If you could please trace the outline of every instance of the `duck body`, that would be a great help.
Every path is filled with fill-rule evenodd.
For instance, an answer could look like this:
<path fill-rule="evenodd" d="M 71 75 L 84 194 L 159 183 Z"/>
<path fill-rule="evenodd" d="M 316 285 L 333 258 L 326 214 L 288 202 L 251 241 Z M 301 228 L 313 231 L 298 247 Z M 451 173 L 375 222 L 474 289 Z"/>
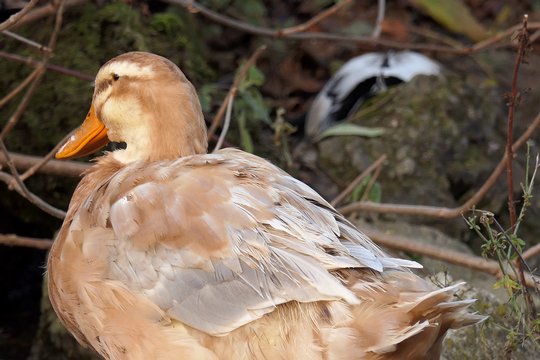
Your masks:
<path fill-rule="evenodd" d="M 105 154 L 86 173 L 74 193 L 65 221 L 49 255 L 48 274 L 50 299 L 59 317 L 80 343 L 91 347 L 105 359 L 431 359 L 439 357 L 442 339 L 447 330 L 477 323 L 481 318 L 466 311 L 471 301 L 452 301 L 453 287 L 436 289 L 407 269 L 420 266 L 416 262 L 392 258 L 384 253 L 313 190 L 265 160 L 239 150 L 225 149 L 209 155 L 200 149 L 206 141 L 202 138 L 178 139 L 182 144 L 177 147 L 167 143 L 167 133 L 162 136 L 164 147 L 156 151 L 146 143 L 134 145 L 136 130 L 124 130 L 111 99 L 115 90 L 105 90 L 99 79 L 109 79 L 110 70 L 126 71 L 121 76 L 134 82 L 152 79 L 160 70 L 178 80 L 184 79 L 171 63 L 153 54 L 127 53 L 105 65 L 98 75 L 90 119 L 99 113 L 110 140 L 127 142 L 127 149 Z M 76 135 L 60 154 L 86 153 L 102 144 L 103 128 L 83 124 L 83 133 L 92 135 L 81 140 Z M 172 127 L 176 120 L 201 122 L 200 108 L 194 99 L 182 102 L 181 116 L 169 111 Z M 142 122 L 156 117 L 140 113 L 144 106 L 138 103 L 128 109 L 138 109 L 126 121 L 148 130 L 150 124 Z M 175 132 L 189 135 L 200 134 L 200 125 L 188 125 Z M 183 95 L 194 97 L 191 83 L 180 81 Z M 147 63 L 157 64 L 146 68 L 148 79 L 137 78 Z M 124 93 L 120 102 L 132 101 Z"/>

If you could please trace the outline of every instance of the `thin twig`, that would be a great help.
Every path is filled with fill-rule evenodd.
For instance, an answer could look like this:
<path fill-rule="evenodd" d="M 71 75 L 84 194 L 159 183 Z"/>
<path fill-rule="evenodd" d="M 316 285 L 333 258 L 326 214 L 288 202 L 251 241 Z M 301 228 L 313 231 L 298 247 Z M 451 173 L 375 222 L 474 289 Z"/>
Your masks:
<path fill-rule="evenodd" d="M 374 162 L 355 178 L 344 190 L 333 199 L 330 203 L 334 207 L 338 205 L 358 186 L 364 178 L 368 176 L 375 169 L 381 166 L 384 161 L 385 161 L 387 157 L 384 153 Z"/>
<path fill-rule="evenodd" d="M 34 248 L 42 250 L 47 250 L 53 245 L 53 241 L 49 239 L 41 239 L 35 238 L 23 237 L 13 234 L 0 234 L 0 244 L 7 246 L 14 246 L 27 247 Z"/>
<path fill-rule="evenodd" d="M 0 172 L 0 180 L 11 186 L 20 194 L 37 207 L 47 213 L 58 218 L 63 219 L 66 213 L 62 210 L 58 209 L 47 203 L 39 197 L 28 190 L 23 181 L 21 180 L 16 168 L 2 139 L 0 139 L 0 149 L 4 154 L 8 166 L 12 174 L 11 176 L 8 174 Z"/>
<path fill-rule="evenodd" d="M 22 18 L 37 4 L 39 0 L 31 0 L 28 4 L 24 5 L 26 6 L 18 12 L 12 15 L 5 21 L 0 24 L 0 31 L 2 31 L 8 29 L 16 24 Z"/>
<path fill-rule="evenodd" d="M 53 158 L 56 153 L 65 143 L 73 134 L 77 129 L 73 130 L 67 135 L 51 149 L 47 155 L 42 158 L 39 162 L 35 164 L 23 173 L 20 177 L 23 182 L 28 178 L 32 176 L 44 166 L 48 162 L 53 159 Z"/>
<path fill-rule="evenodd" d="M 384 20 L 385 14 L 385 9 L 386 7 L 385 0 L 378 0 L 378 7 L 377 18 L 376 20 L 374 29 L 372 33 L 372 37 L 375 38 L 379 38 L 380 35 L 382 30 L 382 24 Z"/>
<path fill-rule="evenodd" d="M 70 69 L 56 65 L 47 63 L 46 66 L 47 70 L 49 70 L 77 78 L 87 81 L 93 81 L 95 77 L 87 74 L 82 73 L 78 71 Z M 37 67 L 41 64 L 39 61 L 26 57 L 1 51 L 0 52 L 0 57 L 10 60 L 26 64 L 32 66 Z"/>
<path fill-rule="evenodd" d="M 208 139 L 210 140 L 215 133 L 217 128 L 220 124 L 230 99 L 234 99 L 238 90 L 240 84 L 247 74 L 249 69 L 257 60 L 264 50 L 266 50 L 266 44 L 259 47 L 243 65 L 235 78 L 231 87 L 225 98 L 213 119 L 211 124 L 208 130 Z"/>
<path fill-rule="evenodd" d="M 217 23 L 232 28 L 251 34 L 275 38 L 281 38 L 301 40 L 317 40 L 335 42 L 352 42 L 357 44 L 357 46 L 371 49 L 376 48 L 383 48 L 404 49 L 422 51 L 441 52 L 465 55 L 481 51 L 505 39 L 510 34 L 519 29 L 521 25 L 512 27 L 490 38 L 477 43 L 472 46 L 466 46 L 457 48 L 435 44 L 424 44 L 410 43 L 381 38 L 374 38 L 371 36 L 356 36 L 319 32 L 300 32 L 288 34 L 284 34 L 282 29 L 274 29 L 252 25 L 223 15 L 211 10 L 192 0 L 164 0 L 164 2 L 181 6 L 192 12 L 196 12 Z M 532 22 L 528 24 L 529 29 L 540 29 L 540 22 Z"/>
<path fill-rule="evenodd" d="M 519 33 L 517 38 L 519 45 L 512 75 L 511 88 L 511 92 L 508 103 L 507 132 L 506 155 L 507 188 L 508 198 L 508 206 L 510 221 L 510 228 L 513 233 L 516 228 L 517 214 L 514 199 L 513 174 L 513 161 L 514 153 L 512 148 L 513 138 L 513 128 L 515 108 L 518 104 L 519 98 L 519 94 L 517 88 L 517 83 L 520 66 L 525 60 L 526 52 L 529 46 L 528 31 L 527 29 L 528 15 L 524 15 L 522 28 Z M 521 259 L 523 261 L 517 261 L 516 264 L 519 280 L 522 286 L 526 306 L 531 317 L 535 318 L 535 308 L 534 303 L 526 285 L 524 267 L 525 260 Z M 518 256 L 522 257 L 510 238 L 508 241 L 515 251 Z"/>
<path fill-rule="evenodd" d="M 8 30 L 3 30 L 2 33 L 3 34 L 16 40 L 32 47 L 33 47 L 42 52 L 47 52 L 49 53 L 53 51 L 48 47 L 20 35 L 12 32 Z"/>
<path fill-rule="evenodd" d="M 10 101 L 19 93 L 31 83 L 39 73 L 41 70 L 41 68 L 36 68 L 16 87 L 9 93 L 0 100 L 0 110 L 6 104 Z"/>
<path fill-rule="evenodd" d="M 280 35 L 278 36 L 289 36 L 296 33 L 304 32 L 335 13 L 345 6 L 349 4 L 353 0 L 343 0 L 337 2 L 331 7 L 324 11 L 316 15 L 307 21 L 301 24 L 277 30 Z"/>
<path fill-rule="evenodd" d="M 507 135 L 506 150 L 507 154 L 506 159 L 507 183 L 508 199 L 508 206 L 511 225 L 511 229 L 515 228 L 517 220 L 517 215 L 514 201 L 513 172 L 513 160 L 514 154 L 512 149 L 513 137 L 513 132 L 514 112 L 519 100 L 519 94 L 517 88 L 517 83 L 520 65 L 524 60 L 525 53 L 528 46 L 528 36 L 527 25 L 528 15 L 524 15 L 523 22 L 523 26 L 518 35 L 519 46 L 513 69 L 511 85 L 511 91 L 508 102 L 507 131 Z"/>
<path fill-rule="evenodd" d="M 338 209 L 341 213 L 346 214 L 356 211 L 361 211 L 419 216 L 425 216 L 450 219 L 458 217 L 475 206 L 485 195 L 494 184 L 505 168 L 506 160 L 506 151 L 499 163 L 488 178 L 476 193 L 472 197 L 459 207 L 451 208 L 431 206 L 398 204 L 386 203 L 376 203 L 367 201 L 363 202 L 355 202 L 342 207 Z M 512 146 L 512 151 L 515 152 L 528 140 L 540 125 L 540 112 L 533 121 L 519 138 Z"/>
<path fill-rule="evenodd" d="M 231 120 L 231 116 L 233 104 L 233 98 L 232 95 L 229 99 L 226 112 L 224 123 L 223 127 L 215 147 L 213 151 L 214 152 L 218 151 L 221 147 L 224 141 L 224 140 L 229 128 Z"/>
<path fill-rule="evenodd" d="M 10 152 L 9 151 L 9 156 L 17 169 L 24 170 L 28 169 L 37 165 L 41 165 L 39 172 L 44 174 L 67 177 L 80 177 L 83 172 L 88 169 L 91 165 L 87 163 L 69 160 L 52 160 L 42 165 L 43 159 L 42 157 L 26 155 Z M 7 160 L 4 154 L 0 151 L 0 165 L 7 165 Z"/>

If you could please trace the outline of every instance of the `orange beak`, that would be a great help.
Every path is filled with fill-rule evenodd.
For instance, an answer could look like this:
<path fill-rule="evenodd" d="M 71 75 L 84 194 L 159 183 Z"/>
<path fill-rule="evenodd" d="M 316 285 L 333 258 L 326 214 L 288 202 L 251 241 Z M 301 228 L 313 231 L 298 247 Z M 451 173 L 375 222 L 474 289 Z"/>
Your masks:
<path fill-rule="evenodd" d="M 107 130 L 102 122 L 97 118 L 93 104 L 83 123 L 58 151 L 55 156 L 58 159 L 67 159 L 86 156 L 97 151 L 106 145 L 110 141 L 107 137 Z"/>

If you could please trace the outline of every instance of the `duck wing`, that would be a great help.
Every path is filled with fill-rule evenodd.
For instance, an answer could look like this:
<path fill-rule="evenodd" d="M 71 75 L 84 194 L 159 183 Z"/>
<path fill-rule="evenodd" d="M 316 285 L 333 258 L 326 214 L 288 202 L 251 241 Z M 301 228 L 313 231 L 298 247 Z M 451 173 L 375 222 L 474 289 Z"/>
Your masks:
<path fill-rule="evenodd" d="M 371 269 L 376 274 L 385 268 L 420 267 L 416 262 L 390 258 L 336 211 L 312 189 L 261 158 L 238 150 L 226 149 L 214 154 L 202 155 L 149 164 L 130 164 L 119 171 L 109 182 L 90 195 L 79 211 L 79 216 L 100 229 L 99 233 L 107 232 L 109 259 L 109 278 L 120 281 L 133 292 L 141 294 L 157 305 L 170 317 L 201 331 L 216 336 L 223 335 L 274 310 L 277 305 L 291 301 L 310 302 L 325 300 L 342 300 L 356 305 L 361 301 L 347 287 L 346 281 L 335 270 L 357 268 Z"/>

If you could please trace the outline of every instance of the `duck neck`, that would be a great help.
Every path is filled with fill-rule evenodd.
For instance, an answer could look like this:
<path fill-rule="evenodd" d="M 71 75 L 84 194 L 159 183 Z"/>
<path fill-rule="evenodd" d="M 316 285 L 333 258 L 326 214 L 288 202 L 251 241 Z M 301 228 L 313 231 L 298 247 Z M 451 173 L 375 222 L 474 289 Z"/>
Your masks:
<path fill-rule="evenodd" d="M 207 150 L 207 140 L 206 127 L 199 103 L 187 102 L 173 106 L 151 106 L 138 112 L 137 121 L 131 121 L 130 126 L 122 128 L 122 135 L 117 139 L 126 143 L 126 148 L 114 151 L 113 155 L 115 159 L 125 164 L 137 161 L 149 161 L 170 160 L 197 154 L 205 154 Z"/>

